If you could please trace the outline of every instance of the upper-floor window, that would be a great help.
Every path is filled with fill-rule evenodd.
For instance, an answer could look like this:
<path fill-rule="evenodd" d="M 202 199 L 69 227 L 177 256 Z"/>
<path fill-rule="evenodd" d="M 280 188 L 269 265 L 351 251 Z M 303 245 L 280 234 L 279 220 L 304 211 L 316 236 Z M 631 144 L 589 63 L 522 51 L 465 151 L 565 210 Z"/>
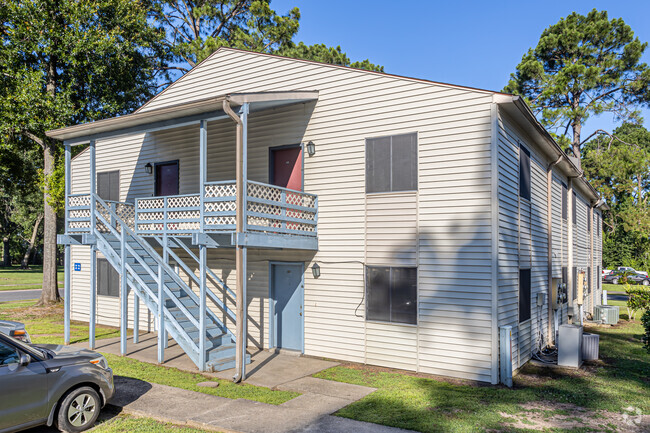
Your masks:
<path fill-rule="evenodd" d="M 530 152 L 522 145 L 520 145 L 519 172 L 519 193 L 520 197 L 529 200 L 531 199 L 531 171 Z"/>
<path fill-rule="evenodd" d="M 415 133 L 408 134 L 366 139 L 366 193 L 405 191 L 417 190 L 417 137 Z"/>

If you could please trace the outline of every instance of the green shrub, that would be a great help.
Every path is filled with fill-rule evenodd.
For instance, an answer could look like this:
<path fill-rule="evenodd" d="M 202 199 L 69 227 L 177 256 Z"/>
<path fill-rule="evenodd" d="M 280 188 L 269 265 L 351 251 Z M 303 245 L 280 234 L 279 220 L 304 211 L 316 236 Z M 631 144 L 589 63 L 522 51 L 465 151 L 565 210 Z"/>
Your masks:
<path fill-rule="evenodd" d="M 646 310 L 650 310 L 650 290 L 642 287 L 633 287 L 626 283 L 625 291 L 628 296 L 627 307 L 629 320 L 634 320 L 634 315 L 635 317 L 637 311 Z"/>

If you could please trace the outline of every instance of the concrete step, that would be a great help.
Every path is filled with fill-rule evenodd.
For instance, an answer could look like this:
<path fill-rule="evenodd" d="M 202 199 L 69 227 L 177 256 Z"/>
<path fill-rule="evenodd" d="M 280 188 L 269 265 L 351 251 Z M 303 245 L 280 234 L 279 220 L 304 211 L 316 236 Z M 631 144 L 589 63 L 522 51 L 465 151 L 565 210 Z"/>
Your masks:
<path fill-rule="evenodd" d="M 235 350 L 233 347 L 232 356 L 220 359 L 210 360 L 206 362 L 206 367 L 208 371 L 221 371 L 233 368 L 235 367 L 235 361 L 236 359 L 235 354 Z M 245 364 L 250 364 L 250 356 L 251 355 L 247 354 L 245 360 Z"/>

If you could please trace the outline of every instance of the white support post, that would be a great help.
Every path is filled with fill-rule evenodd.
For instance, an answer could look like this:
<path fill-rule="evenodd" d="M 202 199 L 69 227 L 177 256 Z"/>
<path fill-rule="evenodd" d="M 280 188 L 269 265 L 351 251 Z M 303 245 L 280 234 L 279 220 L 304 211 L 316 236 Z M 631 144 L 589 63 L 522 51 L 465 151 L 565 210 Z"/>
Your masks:
<path fill-rule="evenodd" d="M 64 280 L 64 341 L 66 345 L 70 344 L 70 328 L 71 284 L 71 247 L 68 242 L 65 246 L 64 261 L 65 259 Z M 69 220 L 69 196 L 71 193 L 71 148 L 68 143 L 64 143 L 65 149 L 65 233 L 68 234 Z"/>
<path fill-rule="evenodd" d="M 164 363 L 164 346 L 165 348 L 164 339 L 165 334 L 164 315 L 164 303 L 165 303 L 163 286 L 164 284 L 163 273 L 163 269 L 161 265 L 158 266 L 158 363 Z M 166 237 L 163 237 L 164 241 L 166 241 Z M 165 247 L 163 244 L 163 250 Z"/>
<path fill-rule="evenodd" d="M 200 146 L 199 150 L 200 164 L 200 228 L 201 233 L 204 233 L 205 219 L 204 215 L 205 209 L 204 200 L 205 202 L 205 185 L 207 181 L 207 121 L 203 119 L 200 123 Z"/>
<path fill-rule="evenodd" d="M 127 347 L 127 336 L 128 314 L 128 295 L 126 271 L 126 262 L 127 258 L 126 245 L 126 229 L 121 225 L 120 263 L 120 290 L 121 310 L 120 333 L 121 340 L 120 345 L 120 352 L 122 356 L 126 355 Z"/>
<path fill-rule="evenodd" d="M 89 346 L 92 351 L 95 347 L 96 302 L 97 291 L 96 264 L 96 245 L 91 245 L 90 270 L 90 304 L 89 327 Z M 89 148 L 90 168 L 90 222 L 91 226 L 90 231 L 90 235 L 96 235 L 96 203 L 95 199 L 96 191 L 96 150 L 95 141 L 91 139 Z"/>
<path fill-rule="evenodd" d="M 134 302 L 133 313 L 133 343 L 138 345 L 139 341 L 139 333 L 140 305 L 140 301 L 137 293 L 133 290 L 133 298 Z"/>
<path fill-rule="evenodd" d="M 164 317 L 164 302 L 163 305 L 163 314 L 161 317 L 161 324 L 160 328 L 163 333 L 163 346 L 166 350 L 168 347 L 168 329 L 165 324 Z M 163 262 L 168 265 L 169 263 L 169 243 L 168 239 L 167 234 L 163 234 Z M 163 300 L 164 298 L 164 285 L 163 287 Z"/>
<path fill-rule="evenodd" d="M 247 132 L 249 108 L 249 103 L 244 103 L 240 110 L 240 116 L 242 124 L 242 165 L 243 187 L 244 188 L 243 195 L 243 224 L 242 231 L 246 233 L 248 224 L 247 217 L 247 199 L 248 195 L 247 190 L 248 186 L 247 165 Z"/>
<path fill-rule="evenodd" d="M 206 277 L 207 255 L 207 247 L 204 245 L 200 245 L 200 295 L 199 299 L 200 307 L 199 324 L 200 328 L 199 333 L 199 369 L 204 372 L 206 368 Z"/>
<path fill-rule="evenodd" d="M 248 125 L 249 103 L 244 103 L 241 108 L 242 146 L 242 169 L 243 185 L 242 198 L 243 206 L 239 211 L 243 213 L 241 230 L 246 234 L 248 225 L 247 210 L 248 183 L 247 168 L 247 151 L 248 145 L 247 141 L 248 129 Z M 237 301 L 242 303 L 242 318 L 241 322 L 242 330 L 241 336 L 243 339 L 241 342 L 241 381 L 246 380 L 246 359 L 247 337 L 247 247 L 243 244 L 241 262 L 243 278 L 241 280 L 242 289 L 241 292 L 242 299 Z"/>

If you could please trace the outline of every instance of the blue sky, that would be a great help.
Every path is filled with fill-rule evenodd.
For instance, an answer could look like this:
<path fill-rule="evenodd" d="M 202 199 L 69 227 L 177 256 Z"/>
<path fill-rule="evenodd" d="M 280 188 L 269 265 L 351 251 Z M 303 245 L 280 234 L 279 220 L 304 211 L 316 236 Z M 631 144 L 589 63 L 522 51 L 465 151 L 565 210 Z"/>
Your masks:
<path fill-rule="evenodd" d="M 536 45 L 543 30 L 574 11 L 585 14 L 594 8 L 608 11 L 610 18 L 622 17 L 642 41 L 650 42 L 650 0 L 589 1 L 553 0 L 535 1 L 445 1 L 331 0 L 272 0 L 271 7 L 279 13 L 285 13 L 293 6 L 299 7 L 301 12 L 301 28 L 296 39 L 308 44 L 319 43 L 341 47 L 353 61 L 368 58 L 371 62 L 383 65 L 386 72 L 396 74 L 493 90 L 501 90 L 528 48 Z M 583 139 L 597 128 L 612 130 L 615 126 L 610 115 L 590 118 L 583 130 Z M 650 110 L 644 109 L 643 114 L 645 127 L 650 127 Z M 650 46 L 642 59 L 650 64 Z"/>

